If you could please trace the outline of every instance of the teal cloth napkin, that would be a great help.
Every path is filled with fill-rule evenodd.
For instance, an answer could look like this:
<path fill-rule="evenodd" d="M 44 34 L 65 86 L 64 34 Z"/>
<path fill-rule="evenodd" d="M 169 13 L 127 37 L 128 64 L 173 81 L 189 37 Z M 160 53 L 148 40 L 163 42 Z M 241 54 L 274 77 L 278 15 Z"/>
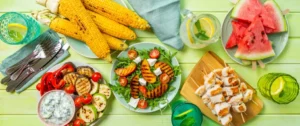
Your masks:
<path fill-rule="evenodd" d="M 137 13 L 148 21 L 157 37 L 165 44 L 170 46 L 178 50 L 182 49 L 184 45 L 180 37 L 179 33 L 181 21 L 180 18 L 180 0 L 128 0 L 128 1 L 132 7 Z"/>
<path fill-rule="evenodd" d="M 2 61 L 2 62 L 0 65 L 0 71 L 3 75 L 7 75 L 5 73 L 6 68 L 7 68 L 17 63 L 23 59 L 27 56 L 35 49 L 36 45 L 50 37 L 50 41 L 53 42 L 58 42 L 60 38 L 57 33 L 51 30 L 47 30 L 37 38 L 28 44 L 24 46 L 13 54 L 8 57 Z M 30 86 L 36 81 L 46 72 L 52 67 L 56 64 L 60 62 L 70 55 L 68 51 L 64 51 L 63 54 L 54 61 L 48 67 L 41 71 L 37 74 L 20 89 L 15 91 L 18 93 L 19 93 L 23 91 Z"/>
<path fill-rule="evenodd" d="M 51 63 L 52 64 L 48 66 L 48 67 L 41 71 L 37 74 L 29 81 L 21 88 L 20 89 L 15 91 L 15 92 L 20 93 L 29 87 L 33 84 L 38 80 L 39 80 L 40 77 L 55 65 L 59 63 L 69 56 L 69 52 L 68 51 L 64 51 L 62 55 L 58 57 L 55 61 Z"/>

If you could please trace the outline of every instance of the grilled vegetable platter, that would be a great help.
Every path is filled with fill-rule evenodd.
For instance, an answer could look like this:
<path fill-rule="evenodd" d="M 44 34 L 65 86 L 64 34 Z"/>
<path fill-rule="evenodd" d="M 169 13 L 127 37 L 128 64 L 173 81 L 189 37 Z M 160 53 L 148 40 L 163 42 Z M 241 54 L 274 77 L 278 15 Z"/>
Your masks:
<path fill-rule="evenodd" d="M 90 65 L 78 62 L 67 62 L 56 65 L 52 68 L 46 73 L 42 77 L 36 87 L 42 97 L 46 92 L 53 90 L 64 90 L 68 94 L 72 96 L 75 104 L 76 110 L 73 120 L 68 124 L 71 125 L 76 124 L 89 125 L 93 125 L 97 123 L 103 115 L 105 110 L 107 106 L 107 101 L 111 96 L 111 90 L 109 86 L 102 77 L 101 73 L 92 67 Z M 54 113 L 52 116 L 56 116 L 54 111 L 49 113 Z"/>
<path fill-rule="evenodd" d="M 111 88 L 118 101 L 120 101 L 122 105 L 131 110 L 137 112 L 144 113 L 153 112 L 165 108 L 168 104 L 176 95 L 180 86 L 181 76 L 181 72 L 178 61 L 175 57 L 176 53 L 172 53 L 165 48 L 159 45 L 152 43 L 143 42 L 143 43 L 134 44 L 126 51 L 121 52 L 114 63 L 111 73 Z"/>

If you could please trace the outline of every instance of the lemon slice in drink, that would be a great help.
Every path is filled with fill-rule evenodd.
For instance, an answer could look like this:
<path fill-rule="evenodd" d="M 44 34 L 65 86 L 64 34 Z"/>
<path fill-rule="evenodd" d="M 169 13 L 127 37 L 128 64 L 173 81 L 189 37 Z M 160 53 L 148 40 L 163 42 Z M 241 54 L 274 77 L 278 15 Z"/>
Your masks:
<path fill-rule="evenodd" d="M 210 38 L 214 35 L 215 31 L 215 28 L 213 23 L 211 19 L 206 17 L 199 19 L 201 27 L 202 30 L 206 32 L 205 34 Z"/>
<path fill-rule="evenodd" d="M 23 40 L 24 36 L 25 36 L 27 31 L 27 27 L 21 24 L 15 23 L 9 23 L 7 27 L 9 32 L 9 35 L 14 41 L 18 42 L 22 40 Z"/>
<path fill-rule="evenodd" d="M 190 24 L 192 20 L 190 19 L 188 19 L 186 23 L 186 27 L 188 38 L 192 44 L 195 43 L 192 35 L 190 27 L 192 26 Z M 195 25 L 192 27 L 194 27 L 193 30 L 194 30 L 194 34 L 198 33 L 198 31 Z"/>
<path fill-rule="evenodd" d="M 280 77 L 276 79 L 273 83 L 271 87 L 271 95 L 274 95 L 272 96 L 277 95 L 278 95 L 283 91 L 285 83 L 284 79 L 281 77 Z"/>

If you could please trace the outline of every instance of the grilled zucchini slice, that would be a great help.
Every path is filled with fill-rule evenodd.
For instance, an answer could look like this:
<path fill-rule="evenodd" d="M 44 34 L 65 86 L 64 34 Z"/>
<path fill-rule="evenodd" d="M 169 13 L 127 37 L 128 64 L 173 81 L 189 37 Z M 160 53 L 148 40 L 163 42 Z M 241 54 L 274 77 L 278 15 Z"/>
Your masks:
<path fill-rule="evenodd" d="M 109 99 L 111 95 L 111 90 L 109 86 L 105 84 L 100 84 L 99 87 L 99 93 L 105 95 L 107 100 L 108 99 Z"/>
<path fill-rule="evenodd" d="M 153 66 L 157 69 L 158 68 L 160 68 L 162 72 L 168 74 L 170 78 L 173 78 L 174 76 L 174 72 L 171 66 L 168 64 L 164 62 L 158 62 Z"/>
<path fill-rule="evenodd" d="M 77 79 L 79 75 L 80 74 L 74 73 L 76 72 L 72 72 L 70 73 L 66 73 L 68 74 L 64 75 L 63 79 L 66 83 L 71 84 L 73 84 L 74 86 L 76 79 L 77 81 Z"/>
<path fill-rule="evenodd" d="M 135 75 L 132 79 L 130 85 L 131 90 L 130 91 L 132 97 L 136 99 L 140 97 L 138 96 L 139 94 L 139 75 Z"/>
<path fill-rule="evenodd" d="M 78 94 L 79 96 L 80 94 L 80 96 L 90 92 L 92 87 L 92 85 L 90 79 L 84 76 L 79 76 L 76 81 L 75 84 L 75 88 Z"/>
<path fill-rule="evenodd" d="M 130 63 L 127 67 L 123 68 L 117 68 L 115 71 L 115 72 L 118 76 L 125 77 L 129 75 L 135 71 L 137 67 L 137 65 L 136 64 L 132 62 L 133 63 Z"/>
<path fill-rule="evenodd" d="M 93 68 L 92 68 L 88 66 L 82 66 L 75 68 L 77 69 L 77 73 L 81 75 L 87 76 L 87 77 L 91 78 L 93 73 L 94 73 L 94 72 Z"/>
<path fill-rule="evenodd" d="M 160 97 L 165 94 L 168 88 L 168 84 L 162 84 L 152 90 L 147 91 L 147 93 L 146 97 L 150 99 L 156 98 Z"/>
<path fill-rule="evenodd" d="M 156 81 L 156 75 L 153 74 L 150 68 L 150 66 L 147 60 L 145 58 L 142 62 L 141 67 L 141 72 L 144 79 L 149 83 L 155 83 Z"/>

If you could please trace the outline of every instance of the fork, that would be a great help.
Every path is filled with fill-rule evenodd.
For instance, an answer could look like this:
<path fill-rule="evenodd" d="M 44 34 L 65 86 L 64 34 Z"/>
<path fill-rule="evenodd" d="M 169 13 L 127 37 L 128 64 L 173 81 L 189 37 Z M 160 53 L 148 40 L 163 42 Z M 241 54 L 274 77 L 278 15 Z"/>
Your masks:
<path fill-rule="evenodd" d="M 21 74 L 24 70 L 26 68 L 30 65 L 31 62 L 37 59 L 40 59 L 45 58 L 50 55 L 51 55 L 52 50 L 49 50 L 57 43 L 54 43 L 50 41 L 46 41 L 44 42 L 43 43 L 38 45 L 36 46 L 40 46 L 37 48 L 40 48 L 40 51 L 34 56 L 30 58 L 30 59 L 23 63 L 23 65 L 15 72 L 11 75 L 10 79 L 12 80 L 16 80 Z M 44 43 L 45 43 L 47 44 L 43 44 Z"/>

